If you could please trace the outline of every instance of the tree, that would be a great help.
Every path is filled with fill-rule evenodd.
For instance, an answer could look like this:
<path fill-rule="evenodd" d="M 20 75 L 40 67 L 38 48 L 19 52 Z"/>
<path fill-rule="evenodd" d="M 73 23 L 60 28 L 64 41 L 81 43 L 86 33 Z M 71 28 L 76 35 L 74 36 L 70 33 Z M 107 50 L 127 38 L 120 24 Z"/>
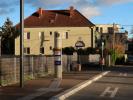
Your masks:
<path fill-rule="evenodd" d="M 73 55 L 73 52 L 76 50 L 72 47 L 66 47 L 62 49 L 62 53 L 68 55 Z"/>
<path fill-rule="evenodd" d="M 1 50 L 0 51 L 0 55 L 3 54 L 13 54 L 14 52 L 14 41 L 16 37 L 17 37 L 19 32 L 18 32 L 17 28 L 16 30 L 14 26 L 13 28 L 13 25 L 12 20 L 11 22 L 9 18 L 7 18 L 3 26 L 1 27 L 0 28 L 0 46 Z"/>

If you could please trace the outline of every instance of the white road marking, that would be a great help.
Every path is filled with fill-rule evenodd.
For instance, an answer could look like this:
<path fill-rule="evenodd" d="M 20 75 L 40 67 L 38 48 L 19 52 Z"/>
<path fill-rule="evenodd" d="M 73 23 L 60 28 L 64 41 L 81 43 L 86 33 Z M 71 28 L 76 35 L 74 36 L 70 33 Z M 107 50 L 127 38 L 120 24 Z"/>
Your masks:
<path fill-rule="evenodd" d="M 111 87 L 107 87 L 105 90 L 100 96 L 103 97 L 108 94 L 110 94 L 109 98 L 110 97 L 111 98 L 115 97 L 116 94 L 119 88 L 117 87 L 112 90 L 111 91 Z"/>
<path fill-rule="evenodd" d="M 36 93 L 33 93 L 24 97 L 17 99 L 18 100 L 31 100 L 42 95 L 52 91 L 53 92 L 59 91 L 62 89 L 57 87 L 61 86 L 60 85 L 61 81 L 61 79 L 57 79 L 53 80 L 53 81 L 49 87 L 50 88 L 42 88 L 38 89 Z"/>
<path fill-rule="evenodd" d="M 58 88 L 61 82 L 61 79 L 55 79 L 51 84 L 49 87 L 50 88 Z"/>
<path fill-rule="evenodd" d="M 52 98 L 49 99 L 52 100 L 64 100 L 74 94 L 87 86 L 91 85 L 91 84 L 101 78 L 109 73 L 111 71 L 107 71 L 102 73 L 98 75 L 97 75 L 92 78 L 81 83 L 69 89 L 64 91 L 65 92 L 61 92 L 61 93 L 57 95 L 52 97 Z"/>
<path fill-rule="evenodd" d="M 128 73 L 120 73 L 119 76 L 125 76 L 126 78 L 127 74 Z"/>

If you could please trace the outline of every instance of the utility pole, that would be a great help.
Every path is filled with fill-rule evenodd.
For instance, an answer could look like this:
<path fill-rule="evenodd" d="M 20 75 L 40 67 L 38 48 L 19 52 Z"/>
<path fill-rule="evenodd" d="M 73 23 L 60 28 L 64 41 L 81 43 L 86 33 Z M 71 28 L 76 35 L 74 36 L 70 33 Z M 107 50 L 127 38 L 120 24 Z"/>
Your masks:
<path fill-rule="evenodd" d="M 104 42 L 102 40 L 102 56 L 101 54 L 102 58 L 101 56 L 102 62 L 102 71 L 103 71 L 104 59 L 103 53 L 104 47 Z"/>
<path fill-rule="evenodd" d="M 113 55 L 113 61 L 112 65 L 114 65 L 115 61 L 114 63 L 115 55 L 115 23 L 113 23 L 113 41 L 112 45 L 113 53 L 114 57 Z"/>
<path fill-rule="evenodd" d="M 23 50 L 24 46 L 23 41 L 24 43 L 24 36 L 23 38 L 24 30 L 24 0 L 20 0 L 20 87 L 23 88 L 24 84 L 24 64 L 23 66 L 24 57 Z"/>
<path fill-rule="evenodd" d="M 112 48 L 114 51 L 115 47 L 115 23 L 113 23 L 113 41 Z"/>
<path fill-rule="evenodd" d="M 2 43 L 1 45 L 2 40 L 2 36 L 0 36 L 0 58 L 2 54 L 1 52 L 2 48 Z"/>

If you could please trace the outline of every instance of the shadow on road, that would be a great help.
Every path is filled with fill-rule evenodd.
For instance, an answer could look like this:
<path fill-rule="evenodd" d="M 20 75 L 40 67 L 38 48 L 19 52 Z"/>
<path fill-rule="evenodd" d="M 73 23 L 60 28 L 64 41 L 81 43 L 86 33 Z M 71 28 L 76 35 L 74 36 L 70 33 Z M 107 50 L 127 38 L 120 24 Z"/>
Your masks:
<path fill-rule="evenodd" d="M 133 72 L 133 65 L 116 65 L 114 66 L 109 66 L 111 67 L 105 66 L 103 66 L 103 71 L 112 71 L 125 72 L 130 72 L 128 73 Z M 81 71 L 86 71 L 93 70 L 98 71 L 102 71 L 102 66 L 98 65 L 100 64 L 88 63 L 90 64 L 83 64 L 81 69 L 83 70 Z"/>

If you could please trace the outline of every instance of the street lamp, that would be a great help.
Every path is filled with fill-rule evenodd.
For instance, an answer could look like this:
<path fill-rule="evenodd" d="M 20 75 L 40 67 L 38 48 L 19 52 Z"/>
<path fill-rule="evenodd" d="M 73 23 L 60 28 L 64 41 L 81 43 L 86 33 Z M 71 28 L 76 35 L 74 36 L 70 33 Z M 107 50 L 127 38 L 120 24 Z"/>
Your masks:
<path fill-rule="evenodd" d="M 104 46 L 104 42 L 102 40 L 102 59 L 103 57 L 103 52 Z"/>
<path fill-rule="evenodd" d="M 24 84 L 24 64 L 23 66 L 24 57 L 23 50 L 24 46 L 23 41 L 24 43 L 24 36 L 23 38 L 24 30 L 24 0 L 20 0 L 20 87 L 23 88 Z"/>
<path fill-rule="evenodd" d="M 102 53 L 101 57 L 102 63 L 102 71 L 103 71 L 104 59 L 103 54 L 104 46 L 104 42 L 102 40 Z"/>

